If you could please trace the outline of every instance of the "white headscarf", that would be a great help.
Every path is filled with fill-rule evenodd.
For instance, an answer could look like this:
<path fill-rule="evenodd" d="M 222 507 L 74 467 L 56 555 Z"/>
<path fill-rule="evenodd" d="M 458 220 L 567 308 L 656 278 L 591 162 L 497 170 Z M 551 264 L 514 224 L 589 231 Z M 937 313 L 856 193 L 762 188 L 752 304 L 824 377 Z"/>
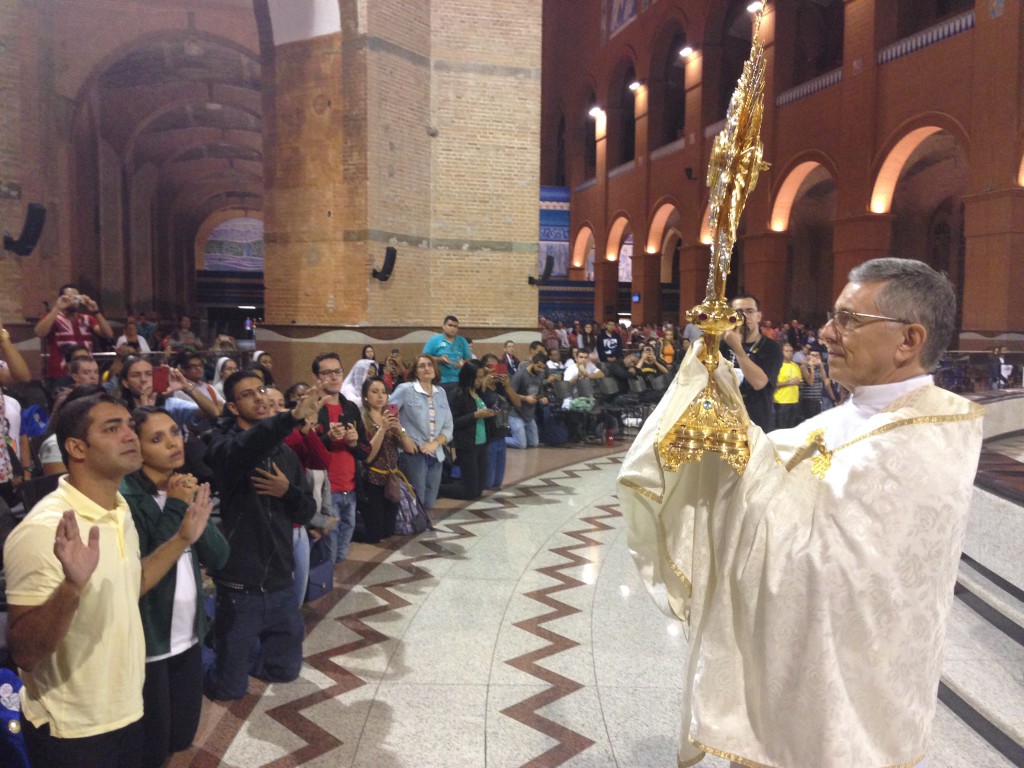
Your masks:
<path fill-rule="evenodd" d="M 362 387 L 364 382 L 368 375 L 368 369 L 372 366 L 376 367 L 376 361 L 367 359 L 361 359 L 354 364 L 344 381 L 341 390 L 341 395 L 358 406 L 362 407 Z"/>
<path fill-rule="evenodd" d="M 222 375 L 224 366 L 231 358 L 227 356 L 223 356 L 218 358 L 215 365 L 215 372 L 211 385 L 220 397 L 222 401 L 225 400 L 223 388 L 224 382 Z"/>

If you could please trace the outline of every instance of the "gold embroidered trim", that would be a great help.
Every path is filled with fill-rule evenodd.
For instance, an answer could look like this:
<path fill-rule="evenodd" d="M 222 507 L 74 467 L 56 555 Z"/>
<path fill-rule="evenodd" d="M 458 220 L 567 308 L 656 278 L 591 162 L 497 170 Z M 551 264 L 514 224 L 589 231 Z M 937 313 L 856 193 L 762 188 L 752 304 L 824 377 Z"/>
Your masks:
<path fill-rule="evenodd" d="M 724 750 L 717 749 L 706 745 L 696 740 L 692 735 L 688 735 L 688 739 L 693 745 L 707 753 L 731 760 L 732 762 L 747 766 L 751 768 L 780 768 L 766 764 L 760 763 Z"/>
<path fill-rule="evenodd" d="M 902 419 L 879 427 L 830 451 L 824 441 L 824 430 L 815 430 L 807 436 L 807 447 L 816 447 L 818 452 L 812 459 L 812 473 L 822 480 L 830 467 L 833 456 L 838 452 L 869 438 L 891 431 L 899 427 L 920 424 L 948 423 L 974 420 L 983 417 L 983 410 L 971 408 L 967 413 L 943 416 L 924 416 Z M 805 459 L 810 452 L 802 449 L 789 463 L 790 469 Z"/>
<path fill-rule="evenodd" d="M 657 514 L 661 547 L 664 553 L 665 558 L 671 569 L 683 584 L 688 594 L 692 593 L 692 583 L 681 569 L 672 559 L 668 552 L 667 544 L 668 538 L 665 531 L 660 509 Z M 653 492 L 628 479 L 620 478 L 618 481 L 620 485 L 643 497 L 651 500 L 659 504 L 663 503 L 663 496 Z"/>
<path fill-rule="evenodd" d="M 732 753 L 705 745 L 695 739 L 692 735 L 688 735 L 688 740 L 691 744 L 707 753 L 728 759 L 735 763 L 747 766 L 751 768 L 781 768 L 776 766 L 772 766 L 754 761 Z M 909 762 L 888 766 L 884 766 L 881 768 L 913 768 L 925 758 L 925 754 L 921 754 Z"/>
<path fill-rule="evenodd" d="M 663 499 L 663 496 L 657 494 L 628 479 L 619 478 L 619 484 L 644 497 L 656 502 L 661 503 Z"/>
<path fill-rule="evenodd" d="M 677 764 L 678 768 L 689 768 L 697 764 L 703 760 L 706 755 L 707 754 L 703 753 L 698 757 L 684 763 L 680 758 L 677 757 Z"/>

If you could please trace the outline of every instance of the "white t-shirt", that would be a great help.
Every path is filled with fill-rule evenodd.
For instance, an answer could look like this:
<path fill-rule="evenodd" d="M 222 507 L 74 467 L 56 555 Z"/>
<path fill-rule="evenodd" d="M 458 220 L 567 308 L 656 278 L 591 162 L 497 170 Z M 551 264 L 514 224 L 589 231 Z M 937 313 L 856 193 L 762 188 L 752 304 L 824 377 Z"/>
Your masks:
<path fill-rule="evenodd" d="M 5 413 L 9 426 L 8 434 L 13 441 L 15 454 L 21 459 L 20 431 L 22 407 L 20 403 L 14 398 L 4 393 L 4 407 Z"/>
<path fill-rule="evenodd" d="M 137 338 L 139 348 L 142 353 L 149 353 L 151 350 L 146 339 L 139 335 Z M 127 342 L 126 336 L 122 334 L 117 340 L 114 347 L 119 347 Z"/>
<path fill-rule="evenodd" d="M 191 547 L 187 547 L 179 559 L 175 567 L 176 581 L 170 635 L 169 652 L 155 656 L 146 656 L 146 662 L 158 661 L 175 656 L 189 649 L 199 641 L 194 630 L 198 596 L 193 569 Z M 166 491 L 158 491 L 154 497 L 162 511 L 167 499 Z"/>

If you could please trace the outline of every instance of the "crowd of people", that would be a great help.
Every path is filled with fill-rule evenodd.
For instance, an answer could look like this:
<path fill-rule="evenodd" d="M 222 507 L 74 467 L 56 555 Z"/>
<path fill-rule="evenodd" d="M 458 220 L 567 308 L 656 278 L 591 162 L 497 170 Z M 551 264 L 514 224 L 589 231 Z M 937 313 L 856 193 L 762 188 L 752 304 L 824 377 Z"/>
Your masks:
<path fill-rule="evenodd" d="M 538 338 L 522 354 L 515 339 L 478 359 L 451 314 L 414 359 L 406 361 L 397 347 L 381 360 L 368 344 L 347 369 L 338 353 L 326 349 L 312 361 L 309 380 L 277 383 L 271 354 L 239 352 L 227 337 L 205 347 L 186 316 L 162 338 L 151 319 L 128 319 L 109 364 L 96 360 L 94 343 L 114 336 L 95 301 L 64 285 L 53 308 L 35 327 L 49 348 L 47 391 L 52 398 L 42 434 L 19 443 L 20 468 L 0 456 L 0 490 L 13 506 L 20 490 L 30 512 L 8 537 L 4 550 L 9 602 L 9 649 L 26 682 L 24 738 L 30 754 L 51 765 L 161 765 L 169 754 L 189 747 L 196 732 L 203 695 L 225 701 L 245 696 L 250 676 L 274 682 L 294 681 L 302 664 L 302 604 L 331 589 L 334 565 L 346 559 L 352 541 L 378 542 L 423 522 L 439 496 L 471 500 L 503 487 L 507 451 L 603 440 L 624 421 L 624 408 L 646 415 L 660 400 L 700 330 L 695 327 L 540 320 Z M 842 401 L 847 393 L 830 379 L 828 354 L 814 330 L 794 320 L 777 327 L 762 319 L 757 297 L 743 294 L 731 302 L 745 322 L 723 338 L 722 353 L 734 366 L 750 419 L 766 431 L 797 424 Z M 0 384 L 29 379 L 29 369 L 0 327 Z M 100 590 L 99 579 L 118 582 L 113 595 Z"/>

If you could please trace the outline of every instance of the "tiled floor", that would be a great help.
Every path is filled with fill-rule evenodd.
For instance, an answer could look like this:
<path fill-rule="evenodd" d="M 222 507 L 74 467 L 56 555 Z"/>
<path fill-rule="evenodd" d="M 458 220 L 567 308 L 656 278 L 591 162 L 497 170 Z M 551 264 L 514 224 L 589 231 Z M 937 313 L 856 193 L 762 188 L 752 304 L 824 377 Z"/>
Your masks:
<path fill-rule="evenodd" d="M 388 768 L 547 766 L 665 768 L 675 765 L 681 676 L 686 642 L 679 625 L 657 612 L 640 583 L 628 552 L 614 484 L 623 446 L 613 449 L 542 449 L 511 453 L 510 476 L 523 481 L 463 509 L 442 500 L 438 530 L 410 540 L 391 540 L 392 549 L 356 545 L 336 576 L 343 586 L 307 609 L 306 664 L 299 682 L 268 686 L 253 679 L 248 697 L 228 707 L 206 702 L 196 748 L 173 759 L 173 766 L 350 766 Z M 1024 601 L 991 582 L 987 573 L 964 566 L 951 623 L 946 667 L 932 742 L 932 768 L 994 768 L 1024 764 Z M 726 762 L 710 757 L 700 765 L 719 768 Z"/>

